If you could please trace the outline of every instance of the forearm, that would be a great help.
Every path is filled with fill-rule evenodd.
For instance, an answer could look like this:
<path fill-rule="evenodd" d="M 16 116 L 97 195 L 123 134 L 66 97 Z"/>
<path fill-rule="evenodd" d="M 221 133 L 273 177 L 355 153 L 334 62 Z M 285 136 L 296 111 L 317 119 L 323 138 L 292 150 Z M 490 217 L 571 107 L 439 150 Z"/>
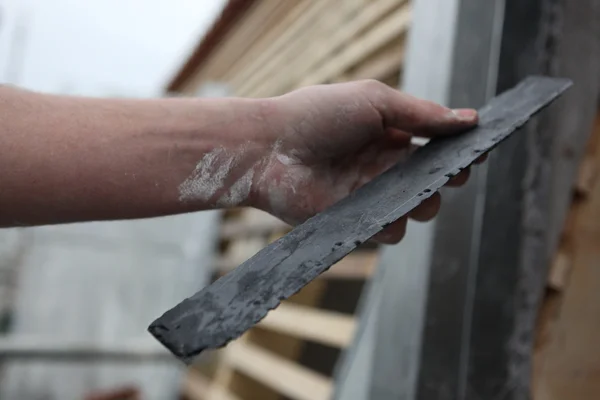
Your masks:
<path fill-rule="evenodd" d="M 73 98 L 37 94 L 0 86 L 0 226 L 31 225 L 80 221 L 151 217 L 199 210 L 220 206 L 232 206 L 248 203 L 254 175 L 247 173 L 261 158 L 270 144 L 260 133 L 264 128 L 264 101 L 236 99 L 173 99 L 139 100 Z"/>

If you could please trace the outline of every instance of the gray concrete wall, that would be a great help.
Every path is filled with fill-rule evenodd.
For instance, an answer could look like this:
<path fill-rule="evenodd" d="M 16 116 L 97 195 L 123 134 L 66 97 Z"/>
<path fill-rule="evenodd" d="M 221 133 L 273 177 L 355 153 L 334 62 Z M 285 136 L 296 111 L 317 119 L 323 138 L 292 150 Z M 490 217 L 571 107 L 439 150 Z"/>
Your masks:
<path fill-rule="evenodd" d="M 189 215 L 137 221 L 94 223 L 44 227 L 26 230 L 29 242 L 25 257 L 20 261 L 15 306 L 16 313 L 12 335 L 26 335 L 66 341 L 83 340 L 107 345 L 121 341 L 153 341 L 145 329 L 150 322 L 169 308 L 207 283 L 218 227 L 218 212 L 203 212 Z M 79 399 L 91 389 L 106 388 L 132 383 L 140 385 L 144 390 L 144 400 L 166 400 L 176 398 L 181 371 L 177 364 L 138 364 L 45 362 L 13 361 L 5 364 L 0 389 L 0 398 L 4 400 Z M 6 238 L 16 234 L 5 230 L 1 235 Z"/>

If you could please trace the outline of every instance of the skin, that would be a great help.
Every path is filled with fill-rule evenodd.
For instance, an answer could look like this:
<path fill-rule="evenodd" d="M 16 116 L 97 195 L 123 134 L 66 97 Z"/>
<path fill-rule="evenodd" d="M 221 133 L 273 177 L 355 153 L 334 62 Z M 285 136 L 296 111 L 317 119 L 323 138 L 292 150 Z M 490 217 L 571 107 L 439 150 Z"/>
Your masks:
<path fill-rule="evenodd" d="M 0 227 L 43 225 L 85 221 L 145 218 L 225 207 L 250 206 L 264 210 L 292 224 L 298 224 L 347 195 L 399 161 L 410 156 L 412 136 L 433 137 L 455 134 L 477 124 L 477 113 L 473 110 L 453 110 L 412 97 L 374 81 L 359 81 L 349 83 L 307 87 L 278 97 L 263 99 L 164 99 L 142 100 L 79 98 L 41 94 L 8 87 L 0 88 Z M 432 219 L 440 208 L 440 196 L 435 195 L 375 238 L 385 243 L 397 243 L 404 235 L 407 217 L 423 222 Z M 450 186 L 461 186 L 469 176 L 467 170 L 450 181 Z M 207 178 L 212 184 L 210 188 L 204 184 Z"/>

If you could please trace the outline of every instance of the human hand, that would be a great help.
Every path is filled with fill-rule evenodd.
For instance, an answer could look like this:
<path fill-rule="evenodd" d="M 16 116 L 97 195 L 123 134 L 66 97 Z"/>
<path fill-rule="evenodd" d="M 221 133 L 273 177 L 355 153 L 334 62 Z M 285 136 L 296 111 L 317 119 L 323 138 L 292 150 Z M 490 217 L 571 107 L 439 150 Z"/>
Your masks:
<path fill-rule="evenodd" d="M 270 100 L 268 123 L 272 152 L 263 164 L 259 179 L 254 188 L 258 207 L 293 225 L 300 223 L 338 201 L 403 159 L 409 156 L 412 150 L 411 139 L 413 135 L 431 138 L 456 133 L 477 124 L 476 110 L 453 110 L 404 94 L 376 81 L 359 81 L 348 83 L 307 87 Z M 401 240 L 405 233 L 407 217 L 420 221 L 428 221 L 436 215 L 440 206 L 440 197 L 437 193 L 374 238 L 382 243 L 395 243 Z M 459 186 L 467 182 L 469 171 L 465 170 L 449 182 L 449 186 Z"/>
<path fill-rule="evenodd" d="M 411 153 L 411 135 L 432 137 L 454 133 L 477 123 L 473 109 L 457 112 L 403 94 L 373 80 L 342 84 L 309 87 L 278 97 L 266 99 L 216 98 L 148 99 L 102 99 L 47 95 L 0 87 L 0 111 L 0 164 L 8 173 L 0 175 L 0 227 L 25 226 L 73 222 L 145 218 L 217 208 L 252 206 L 265 210 L 291 224 L 298 224 L 341 199 Z M 410 217 L 423 221 L 434 216 L 439 206 L 439 197 L 435 196 L 410 213 Z M 382 242 L 397 242 L 403 235 L 406 219 L 402 219 L 375 238 Z M 454 179 L 453 184 L 462 183 L 467 178 L 465 174 Z"/>

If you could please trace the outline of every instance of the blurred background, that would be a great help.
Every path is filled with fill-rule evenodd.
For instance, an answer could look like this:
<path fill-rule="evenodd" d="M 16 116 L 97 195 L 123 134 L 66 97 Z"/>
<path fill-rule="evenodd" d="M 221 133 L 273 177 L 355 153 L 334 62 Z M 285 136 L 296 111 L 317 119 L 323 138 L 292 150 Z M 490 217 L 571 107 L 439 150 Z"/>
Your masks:
<path fill-rule="evenodd" d="M 160 94 L 165 84 L 180 67 L 182 62 L 219 13 L 225 0 L 204 0 L 200 2 L 188 0 L 163 1 L 157 0 L 146 1 L 136 0 L 121 1 L 115 0 L 102 1 L 52 0 L 3 0 L 1 17 L 0 68 L 2 80 L 37 90 L 100 96 L 147 96 Z"/>
<path fill-rule="evenodd" d="M 383 247 L 367 242 L 275 310 L 240 339 L 184 368 L 145 332 L 149 323 L 175 304 L 231 270 L 290 229 L 285 224 L 255 209 L 236 209 L 138 221 L 93 223 L 0 231 L 0 400 L 292 399 L 296 400 L 479 399 L 590 400 L 600 398 L 600 252 L 600 187 L 595 183 L 600 155 L 598 104 L 600 89 L 600 3 L 596 0 L 488 0 L 0 0 L 0 81 L 38 91 L 102 97 L 221 96 L 265 97 L 279 95 L 303 86 L 373 78 L 409 93 L 454 107 L 478 107 L 531 73 L 573 78 L 576 86 L 560 101 L 493 153 L 486 164 L 475 169 L 466 188 L 444 192 L 444 206 L 435 222 L 411 225 L 402 244 Z"/>

